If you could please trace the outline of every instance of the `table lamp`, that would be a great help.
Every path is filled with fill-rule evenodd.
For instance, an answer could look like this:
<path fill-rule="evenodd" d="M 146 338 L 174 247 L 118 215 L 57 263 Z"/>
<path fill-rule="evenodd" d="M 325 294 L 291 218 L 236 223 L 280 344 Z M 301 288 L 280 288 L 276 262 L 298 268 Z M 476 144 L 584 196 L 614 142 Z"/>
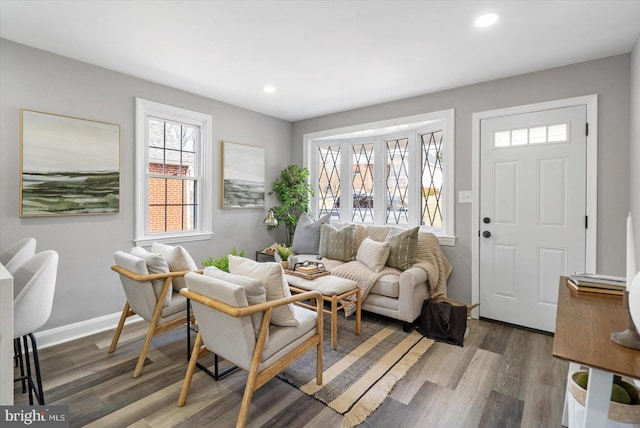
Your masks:
<path fill-rule="evenodd" d="M 627 218 L 627 235 L 626 258 L 626 289 L 623 295 L 623 307 L 629 311 L 627 330 L 620 332 L 615 332 L 611 334 L 611 340 L 620 345 L 630 348 L 640 350 L 640 338 L 637 327 L 640 323 L 640 273 L 636 273 L 635 264 L 635 255 L 633 225 L 630 213 Z"/>

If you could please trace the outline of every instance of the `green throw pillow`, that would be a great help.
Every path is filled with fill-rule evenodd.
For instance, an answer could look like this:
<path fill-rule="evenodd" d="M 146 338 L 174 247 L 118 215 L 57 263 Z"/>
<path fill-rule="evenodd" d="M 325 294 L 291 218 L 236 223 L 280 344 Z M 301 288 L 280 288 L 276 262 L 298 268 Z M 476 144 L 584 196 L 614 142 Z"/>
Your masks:
<path fill-rule="evenodd" d="M 395 228 L 390 230 L 386 237 L 385 241 L 390 243 L 389 255 L 386 264 L 388 266 L 397 268 L 403 270 L 405 270 L 412 266 L 414 262 L 418 239 L 418 232 L 419 228 L 417 227 L 411 229 L 405 230 Z"/>
<path fill-rule="evenodd" d="M 355 246 L 355 240 L 354 233 L 355 229 L 353 225 L 348 225 L 338 229 L 328 224 L 322 224 L 320 236 L 319 255 L 326 258 L 343 261 L 350 261 L 354 260 Z"/>

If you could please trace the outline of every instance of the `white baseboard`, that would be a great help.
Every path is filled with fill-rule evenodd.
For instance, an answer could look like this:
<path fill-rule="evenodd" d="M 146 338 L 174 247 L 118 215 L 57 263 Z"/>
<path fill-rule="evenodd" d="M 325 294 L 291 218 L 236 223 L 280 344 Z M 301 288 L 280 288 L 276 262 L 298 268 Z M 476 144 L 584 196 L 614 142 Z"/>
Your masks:
<path fill-rule="evenodd" d="M 35 334 L 37 340 L 38 348 L 42 349 L 94 334 L 107 330 L 115 330 L 121 316 L 121 312 L 111 314 L 67 325 L 47 330 L 40 331 Z M 135 315 L 127 318 L 125 325 L 142 320 L 141 316 Z"/>

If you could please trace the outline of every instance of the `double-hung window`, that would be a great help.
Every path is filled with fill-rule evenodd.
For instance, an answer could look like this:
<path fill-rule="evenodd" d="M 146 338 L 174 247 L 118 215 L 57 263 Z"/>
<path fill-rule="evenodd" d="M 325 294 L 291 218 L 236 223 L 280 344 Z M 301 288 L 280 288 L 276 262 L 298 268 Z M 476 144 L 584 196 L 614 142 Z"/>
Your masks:
<path fill-rule="evenodd" d="M 212 165 L 209 151 L 212 141 L 212 116 L 200 113 L 141 99 L 136 99 L 136 243 L 142 246 L 154 241 L 167 242 L 181 242 L 193 240 L 209 239 L 211 235 L 211 214 Z"/>
<path fill-rule="evenodd" d="M 332 219 L 357 223 L 409 227 L 418 226 L 423 230 L 436 234 L 443 245 L 454 245 L 454 200 L 453 196 L 454 164 L 454 110 L 438 112 L 320 132 L 305 135 L 305 159 L 316 194 L 310 205 L 316 215 L 331 214 Z"/>

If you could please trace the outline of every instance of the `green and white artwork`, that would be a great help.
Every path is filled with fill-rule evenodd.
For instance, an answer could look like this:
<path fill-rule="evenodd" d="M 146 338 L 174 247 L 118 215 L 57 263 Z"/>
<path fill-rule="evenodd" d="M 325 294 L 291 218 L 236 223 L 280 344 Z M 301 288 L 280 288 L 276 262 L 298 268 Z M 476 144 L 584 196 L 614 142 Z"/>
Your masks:
<path fill-rule="evenodd" d="M 110 214 L 119 212 L 119 167 L 120 125 L 22 109 L 21 114 L 21 182 L 20 215 L 24 217 L 39 216 L 91 214 Z"/>
<path fill-rule="evenodd" d="M 228 142 L 222 142 L 223 166 L 223 187 L 222 204 L 224 209 L 233 208 L 263 208 L 265 204 L 265 152 L 264 148 Z"/>

